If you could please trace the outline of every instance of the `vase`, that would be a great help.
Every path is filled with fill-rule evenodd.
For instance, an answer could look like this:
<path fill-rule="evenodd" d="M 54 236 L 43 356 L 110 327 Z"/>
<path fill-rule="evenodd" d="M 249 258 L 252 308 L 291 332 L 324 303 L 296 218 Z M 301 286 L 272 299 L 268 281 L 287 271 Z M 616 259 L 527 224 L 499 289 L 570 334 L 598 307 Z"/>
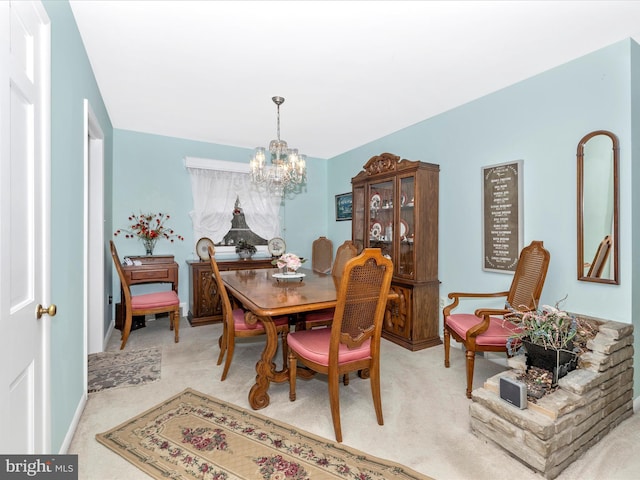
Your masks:
<path fill-rule="evenodd" d="M 146 255 L 148 256 L 152 256 L 155 246 L 157 239 L 143 239 L 143 243 L 145 247 Z"/>
<path fill-rule="evenodd" d="M 251 259 L 253 254 L 253 253 L 247 250 L 241 250 L 237 252 L 240 258 L 246 260 Z"/>
<path fill-rule="evenodd" d="M 526 351 L 526 361 L 527 367 L 537 367 L 549 371 L 553 373 L 553 381 L 552 386 L 556 386 L 559 379 L 563 377 L 576 368 L 577 362 L 577 354 L 572 351 L 573 347 L 573 342 L 569 342 L 563 349 L 547 348 L 543 346 L 532 343 L 526 339 L 521 339 Z"/>

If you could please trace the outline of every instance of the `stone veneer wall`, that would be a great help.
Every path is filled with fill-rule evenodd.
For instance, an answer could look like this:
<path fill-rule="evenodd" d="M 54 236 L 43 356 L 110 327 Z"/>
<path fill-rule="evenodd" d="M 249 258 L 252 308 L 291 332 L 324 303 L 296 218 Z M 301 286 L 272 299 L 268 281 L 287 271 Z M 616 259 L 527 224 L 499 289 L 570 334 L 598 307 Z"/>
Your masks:
<path fill-rule="evenodd" d="M 499 378 L 504 375 L 514 379 L 525 367 L 524 355 L 510 359 L 510 365 L 514 368 L 490 378 L 483 387 L 472 391 L 472 403 L 470 407 L 471 429 L 476 435 L 492 441 L 522 462 L 549 479 L 553 479 L 616 426 L 633 414 L 633 325 L 608 321 L 603 321 L 595 338 L 587 344 L 589 350 L 579 357 L 578 368 L 559 380 L 557 390 L 534 403 L 529 402 L 527 409 L 521 410 L 501 399 L 498 392 Z"/>

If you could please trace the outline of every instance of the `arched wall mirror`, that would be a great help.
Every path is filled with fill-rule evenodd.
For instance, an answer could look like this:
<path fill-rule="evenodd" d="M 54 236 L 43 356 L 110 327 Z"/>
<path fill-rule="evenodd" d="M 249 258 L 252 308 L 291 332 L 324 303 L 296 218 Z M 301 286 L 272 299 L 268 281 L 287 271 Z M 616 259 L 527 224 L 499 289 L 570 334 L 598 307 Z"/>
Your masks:
<path fill-rule="evenodd" d="M 617 137 L 613 133 L 603 130 L 598 130 L 585 135 L 578 144 L 577 154 L 577 262 L 578 280 L 611 284 L 619 284 L 618 267 L 618 207 L 619 185 L 618 177 L 619 145 Z"/>

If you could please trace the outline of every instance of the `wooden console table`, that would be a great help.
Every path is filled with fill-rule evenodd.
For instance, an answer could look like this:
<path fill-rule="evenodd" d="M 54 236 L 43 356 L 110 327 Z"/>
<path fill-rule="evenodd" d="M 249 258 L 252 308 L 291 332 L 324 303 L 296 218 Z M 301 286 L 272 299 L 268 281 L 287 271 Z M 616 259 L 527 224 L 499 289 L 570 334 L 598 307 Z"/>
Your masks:
<path fill-rule="evenodd" d="M 132 261 L 140 261 L 142 265 L 123 265 L 123 272 L 128 285 L 132 285 L 150 283 L 171 283 L 173 291 L 178 292 L 178 278 L 179 266 L 174 260 L 174 255 L 155 255 L 151 256 L 128 256 Z M 121 303 L 116 304 L 115 328 L 122 331 L 126 314 L 125 305 Z M 144 320 L 140 326 L 140 321 L 137 322 L 133 321 L 132 330 L 144 326 Z M 124 298 L 124 294 L 121 286 L 120 299 Z"/>
<path fill-rule="evenodd" d="M 213 282 L 211 266 L 209 261 L 187 260 L 189 271 L 189 310 L 187 318 L 192 326 L 196 326 L 220 322 L 222 321 L 222 309 L 215 280 Z M 272 258 L 261 258 L 244 260 L 240 259 L 221 260 L 217 262 L 219 271 L 265 269 L 274 268 L 271 262 Z"/>

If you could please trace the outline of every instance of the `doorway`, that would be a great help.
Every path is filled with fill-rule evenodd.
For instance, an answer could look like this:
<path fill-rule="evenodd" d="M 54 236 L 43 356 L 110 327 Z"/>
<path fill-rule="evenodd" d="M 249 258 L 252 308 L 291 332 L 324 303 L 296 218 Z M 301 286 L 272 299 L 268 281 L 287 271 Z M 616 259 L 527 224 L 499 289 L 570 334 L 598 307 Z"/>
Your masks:
<path fill-rule="evenodd" d="M 107 254 L 104 237 L 104 134 L 97 118 L 92 109 L 88 100 L 84 98 L 84 300 L 85 356 L 91 353 L 95 353 L 104 351 L 105 333 L 105 261 Z"/>

